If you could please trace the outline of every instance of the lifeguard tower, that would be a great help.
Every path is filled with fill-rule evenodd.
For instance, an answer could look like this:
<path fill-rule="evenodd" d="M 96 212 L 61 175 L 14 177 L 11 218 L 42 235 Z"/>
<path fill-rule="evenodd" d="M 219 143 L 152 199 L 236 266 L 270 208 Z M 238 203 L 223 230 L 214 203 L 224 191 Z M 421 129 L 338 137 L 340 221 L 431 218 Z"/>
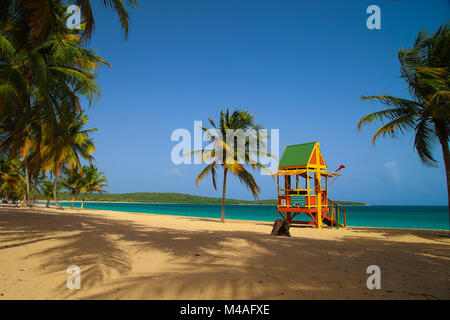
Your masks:
<path fill-rule="evenodd" d="M 322 228 L 323 222 L 331 227 L 336 226 L 337 228 L 346 226 L 346 212 L 334 202 L 328 198 L 328 187 L 335 179 L 341 175 L 335 173 L 327 172 L 327 167 L 319 147 L 321 143 L 315 142 L 286 146 L 281 158 L 279 162 L 278 171 L 272 175 L 277 177 L 278 212 L 284 220 L 291 224 L 301 224 L 314 225 L 318 228 Z M 311 217 L 312 221 L 293 221 L 300 213 L 304 213 Z M 344 219 L 343 224 L 340 224 L 339 214 L 341 211 L 344 215 Z M 282 176 L 281 181 L 284 184 L 283 188 L 280 184 L 280 176 Z"/>

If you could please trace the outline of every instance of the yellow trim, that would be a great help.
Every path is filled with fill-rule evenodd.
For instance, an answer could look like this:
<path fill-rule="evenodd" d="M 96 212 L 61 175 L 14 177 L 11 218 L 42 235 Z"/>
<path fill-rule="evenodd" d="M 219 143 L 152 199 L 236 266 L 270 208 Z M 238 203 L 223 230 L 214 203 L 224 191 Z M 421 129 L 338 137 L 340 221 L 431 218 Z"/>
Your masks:
<path fill-rule="evenodd" d="M 277 175 L 277 176 L 282 175 L 297 175 L 302 173 L 306 171 L 307 170 L 281 170 L 279 171 L 270 175 L 274 176 Z"/>
<path fill-rule="evenodd" d="M 306 169 L 307 167 L 307 165 L 302 165 L 304 166 L 292 166 L 282 167 L 278 167 L 278 170 L 284 169 L 288 170 L 293 169 Z"/>
<path fill-rule="evenodd" d="M 271 174 L 272 176 L 289 175 L 300 175 L 311 170 L 280 170 L 275 173 Z M 340 175 L 335 173 L 327 172 L 322 170 L 318 170 L 315 168 L 316 170 L 313 170 L 311 171 L 317 172 L 317 171 L 321 173 L 319 174 L 325 177 L 337 177 L 342 175 Z"/>
<path fill-rule="evenodd" d="M 327 166 L 319 147 L 320 145 L 320 143 L 316 143 L 308 161 L 307 165 L 308 167 L 317 168 L 327 168 Z M 319 164 L 312 164 L 310 163 L 312 159 L 313 155 L 314 154 L 315 154 L 316 162 Z M 321 165 L 320 162 L 320 158 L 322 158 L 324 165 Z"/>
<path fill-rule="evenodd" d="M 322 206 L 321 193 L 321 175 L 319 170 L 318 169 L 315 173 L 315 183 L 316 197 L 317 217 L 317 226 L 320 230 L 322 227 L 322 214 L 321 210 Z"/>

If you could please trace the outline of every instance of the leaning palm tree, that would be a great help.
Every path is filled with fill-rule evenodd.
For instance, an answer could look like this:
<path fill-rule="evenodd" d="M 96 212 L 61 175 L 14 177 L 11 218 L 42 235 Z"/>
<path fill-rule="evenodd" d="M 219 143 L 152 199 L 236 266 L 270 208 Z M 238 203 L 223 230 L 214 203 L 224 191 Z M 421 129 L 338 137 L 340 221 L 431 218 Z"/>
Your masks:
<path fill-rule="evenodd" d="M 32 48 L 44 42 L 51 35 L 63 35 L 67 34 L 66 23 L 66 16 L 65 11 L 67 6 L 62 0 L 2 0 L 0 3 L 0 31 L 12 28 L 24 27 L 25 32 L 23 39 L 28 39 L 23 45 Z M 128 36 L 129 28 L 129 8 L 133 9 L 137 8 L 137 0 L 101 0 L 102 6 L 110 8 L 117 13 L 126 38 Z M 95 26 L 95 22 L 90 0 L 76 0 L 68 2 L 79 6 L 85 27 L 82 36 L 85 39 L 89 39 L 92 35 Z"/>
<path fill-rule="evenodd" d="M 45 162 L 43 168 L 44 172 L 52 171 L 54 179 L 54 199 L 56 207 L 62 209 L 57 199 L 57 182 L 60 176 L 62 167 L 65 167 L 72 172 L 75 167 L 81 167 L 80 157 L 91 162 L 93 159 L 92 153 L 95 149 L 93 141 L 90 135 L 98 129 L 85 129 L 84 127 L 88 119 L 83 111 L 74 113 L 69 111 L 61 113 L 61 118 L 57 121 L 48 125 L 44 125 L 43 149 L 40 151 Z"/>
<path fill-rule="evenodd" d="M 357 126 L 359 131 L 363 125 L 377 121 L 389 120 L 374 133 L 372 140 L 373 145 L 378 137 L 394 137 L 407 132 L 414 132 L 414 147 L 423 163 L 429 166 L 435 166 L 437 162 L 433 156 L 432 150 L 434 145 L 439 142 L 442 150 L 447 181 L 447 185 L 449 209 L 449 222 L 450 220 L 450 156 L 449 147 L 450 125 L 450 25 L 442 25 L 432 36 L 422 32 L 417 36 L 413 48 L 399 50 L 398 56 L 401 66 L 401 77 L 406 80 L 412 99 L 404 99 L 388 95 L 368 96 L 362 96 L 362 100 L 377 101 L 389 107 L 388 109 L 372 113 L 361 118 Z"/>
<path fill-rule="evenodd" d="M 227 108 L 227 112 L 221 110 L 218 126 L 213 120 L 209 119 L 212 129 L 202 128 L 209 138 L 211 148 L 207 148 L 189 153 L 186 156 L 192 155 L 201 157 L 201 161 L 208 163 L 198 176 L 196 180 L 197 187 L 204 177 L 211 174 L 214 189 L 217 190 L 216 179 L 217 171 L 220 167 L 223 171 L 222 208 L 221 222 L 225 222 L 225 206 L 227 179 L 228 172 L 238 178 L 242 184 L 246 186 L 250 191 L 255 199 L 259 197 L 260 189 L 253 176 L 245 167 L 247 165 L 254 170 L 259 168 L 268 170 L 265 166 L 256 160 L 256 153 L 263 153 L 259 148 L 265 143 L 264 139 L 260 141 L 258 137 L 258 133 L 261 127 L 255 124 L 254 117 L 247 111 L 235 110 L 232 114 Z M 241 133 L 249 129 L 251 133 L 247 136 L 235 137 L 233 133 L 238 133 L 241 129 Z M 264 152 L 263 156 L 272 156 Z"/>
<path fill-rule="evenodd" d="M 83 192 L 83 195 L 81 207 L 83 210 L 84 206 L 85 198 L 88 194 L 95 192 L 100 192 L 98 193 L 107 192 L 103 188 L 109 186 L 106 184 L 107 180 L 103 172 L 99 172 L 97 167 L 91 163 L 89 166 L 83 166 L 83 175 L 81 178 L 80 185 L 82 186 L 80 190 Z"/>

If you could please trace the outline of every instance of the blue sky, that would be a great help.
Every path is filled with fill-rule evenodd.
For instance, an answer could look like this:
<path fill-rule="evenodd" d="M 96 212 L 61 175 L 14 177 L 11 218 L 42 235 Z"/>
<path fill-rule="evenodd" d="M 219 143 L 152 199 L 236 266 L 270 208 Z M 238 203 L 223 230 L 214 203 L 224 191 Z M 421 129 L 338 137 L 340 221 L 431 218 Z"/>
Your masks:
<path fill-rule="evenodd" d="M 124 41 L 118 20 L 113 13 L 99 6 L 94 6 L 96 22 L 95 34 L 89 46 L 112 64 L 112 68 L 100 68 L 98 80 L 103 89 L 102 97 L 89 111 L 89 127 L 100 128 L 94 137 L 97 149 L 94 155 L 97 164 L 109 180 L 108 192 L 179 192 L 209 196 L 221 196 L 220 191 L 214 191 L 210 179 L 205 179 L 197 189 L 195 179 L 203 165 L 174 165 L 169 156 L 176 143 L 169 140 L 174 129 L 183 128 L 193 131 L 193 122 L 197 120 L 218 119 L 220 109 L 245 109 L 254 114 L 258 123 L 270 129 L 280 129 L 280 149 L 287 145 L 318 140 L 330 171 L 344 163 L 343 175 L 329 189 L 331 199 L 361 201 L 373 204 L 406 204 L 445 205 L 447 200 L 441 149 L 437 147 L 434 154 L 439 161 L 439 168 L 429 168 L 422 165 L 413 149 L 411 135 L 392 140 L 380 139 L 375 148 L 369 143 L 376 126 L 368 126 L 360 133 L 356 131 L 357 121 L 364 115 L 382 107 L 360 101 L 361 95 L 386 94 L 408 97 L 408 90 L 399 75 L 398 48 L 412 46 L 415 36 L 422 29 L 434 32 L 439 25 L 450 18 L 450 2 L 446 0 L 422 1 L 403 0 L 395 1 L 298 1 L 203 0 L 141 1 L 139 9 L 131 13 L 131 25 L 129 39 Z M 367 7 L 373 3 L 381 8 L 381 30 L 370 30 L 366 27 Z M 276 186 L 271 177 L 254 174 L 262 190 L 261 199 L 276 198 Z M 230 178 L 226 196 L 239 199 L 251 199 L 251 195 L 236 179 Z"/>

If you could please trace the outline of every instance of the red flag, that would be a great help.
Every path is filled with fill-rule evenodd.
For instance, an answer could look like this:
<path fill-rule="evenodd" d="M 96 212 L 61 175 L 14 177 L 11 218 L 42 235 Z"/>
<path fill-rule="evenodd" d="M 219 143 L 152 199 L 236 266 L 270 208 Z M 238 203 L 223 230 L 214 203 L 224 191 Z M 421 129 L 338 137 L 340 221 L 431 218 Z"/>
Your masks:
<path fill-rule="evenodd" d="M 342 169 L 347 168 L 343 165 L 340 165 L 338 169 L 334 171 L 336 172 L 340 171 Z"/>

